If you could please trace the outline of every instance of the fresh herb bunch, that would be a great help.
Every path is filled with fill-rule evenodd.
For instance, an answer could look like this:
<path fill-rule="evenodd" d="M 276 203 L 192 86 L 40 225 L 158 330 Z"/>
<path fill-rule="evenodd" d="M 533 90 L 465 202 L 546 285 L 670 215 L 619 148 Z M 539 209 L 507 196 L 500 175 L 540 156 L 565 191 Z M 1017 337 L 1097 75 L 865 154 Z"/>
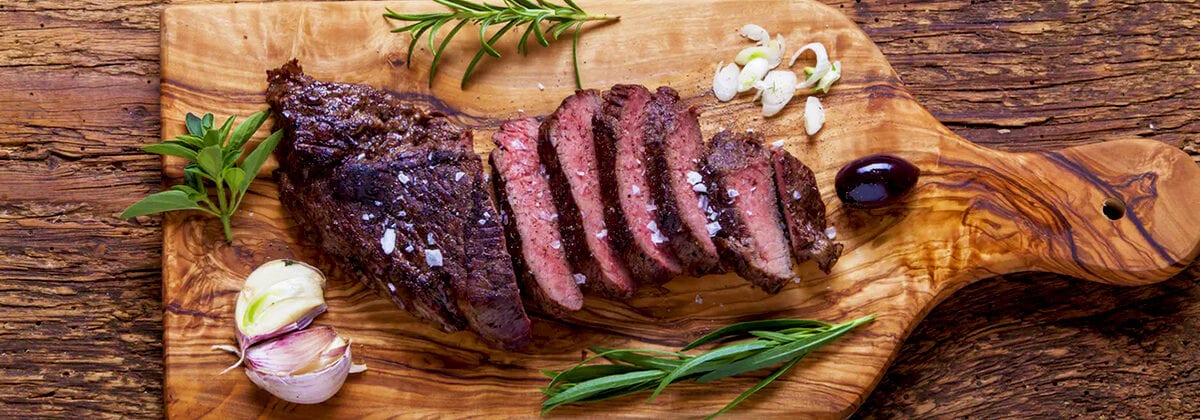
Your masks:
<path fill-rule="evenodd" d="M 577 52 L 579 36 L 583 24 L 589 21 L 610 21 L 619 20 L 619 16 L 601 15 L 590 15 L 571 0 L 563 0 L 565 5 L 556 4 L 546 0 L 504 0 L 504 5 L 495 5 L 464 0 L 432 0 L 449 8 L 450 12 L 413 14 L 400 14 L 388 9 L 384 16 L 391 19 L 414 23 L 391 30 L 395 33 L 409 32 L 411 36 L 406 63 L 411 64 L 413 52 L 422 35 L 427 34 L 429 49 L 433 55 L 428 82 L 431 87 L 444 51 L 451 39 L 469 22 L 479 25 L 480 48 L 466 69 L 460 86 L 465 87 L 476 66 L 485 54 L 500 58 L 501 54 L 494 48 L 495 43 L 511 29 L 526 26 L 517 46 L 517 51 L 523 55 L 528 54 L 527 43 L 531 35 L 544 47 L 549 47 L 551 39 L 558 41 L 561 34 L 569 29 L 574 28 L 572 55 L 576 86 L 582 88 Z M 435 37 L 441 27 L 450 21 L 460 21 L 440 42 L 435 48 Z M 491 26 L 503 24 L 501 28 L 489 37 L 486 30 Z"/>
<path fill-rule="evenodd" d="M 786 363 L 782 366 L 709 417 L 714 417 L 727 411 L 772 382 L 814 350 L 832 342 L 853 329 L 874 320 L 873 314 L 845 323 L 835 324 L 803 319 L 783 319 L 745 322 L 731 325 L 708 334 L 687 345 L 677 352 L 630 349 L 589 348 L 595 355 L 562 372 L 543 371 L 552 381 L 541 391 L 549 396 L 542 404 L 544 413 L 564 404 L 597 401 L 649 390 L 654 390 L 647 403 L 651 402 L 671 383 L 686 380 L 702 383 Z M 681 353 L 705 344 L 719 340 L 750 339 L 754 339 L 729 344 L 695 355 Z M 598 358 L 608 359 L 613 364 L 587 364 Z"/>
<path fill-rule="evenodd" d="M 156 213 L 179 210 L 198 210 L 215 216 L 221 219 L 226 239 L 232 241 L 230 219 L 240 204 L 250 184 L 255 178 L 261 167 L 282 138 L 282 130 L 274 132 L 245 157 L 239 166 L 238 161 L 243 154 L 243 147 L 266 120 L 270 110 L 264 110 L 249 117 L 233 130 L 233 124 L 236 116 L 230 116 L 220 128 L 214 128 L 214 114 L 207 114 L 200 118 L 189 112 L 185 117 L 188 134 L 180 135 L 174 139 L 143 147 L 146 152 L 187 159 L 189 163 L 184 167 L 185 183 L 173 186 L 168 190 L 153 194 L 132 205 L 121 214 L 120 218 L 129 218 Z M 212 200 L 205 186 L 205 180 L 211 181 L 215 187 L 216 203 Z"/>

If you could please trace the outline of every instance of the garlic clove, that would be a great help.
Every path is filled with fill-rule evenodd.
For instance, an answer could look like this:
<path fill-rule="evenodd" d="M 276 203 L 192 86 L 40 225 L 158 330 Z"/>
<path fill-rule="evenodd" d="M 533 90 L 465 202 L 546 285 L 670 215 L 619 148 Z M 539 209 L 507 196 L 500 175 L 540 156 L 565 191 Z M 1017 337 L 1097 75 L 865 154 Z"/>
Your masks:
<path fill-rule="evenodd" d="M 309 329 L 297 331 L 247 349 L 244 354 L 247 375 L 257 386 L 286 401 L 299 404 L 314 404 L 324 402 L 336 394 L 350 373 L 365 371 L 365 366 L 353 365 L 349 343 L 343 339 L 330 327 L 314 327 Z"/>
<path fill-rule="evenodd" d="M 754 24 L 747 24 L 739 29 L 739 34 L 744 37 L 761 45 L 765 44 L 770 38 L 769 32 L 761 26 Z"/>
<path fill-rule="evenodd" d="M 789 67 L 794 65 L 798 58 L 806 51 L 812 51 L 816 57 L 817 61 L 816 65 L 805 81 L 797 86 L 799 88 L 806 88 L 814 85 L 830 70 L 831 66 L 826 49 L 823 45 L 818 42 L 803 45 L 792 57 L 789 63 Z"/>
<path fill-rule="evenodd" d="M 732 63 L 723 66 L 723 62 L 718 65 L 718 69 L 714 77 L 713 91 L 718 100 L 722 102 L 728 101 L 735 97 L 737 93 L 737 80 L 740 70 L 736 64 Z"/>
<path fill-rule="evenodd" d="M 302 262 L 290 260 L 275 260 L 263 264 L 248 276 L 238 297 L 235 314 L 239 347 L 244 351 L 253 344 L 293 331 L 302 329 L 309 325 L 315 317 L 327 309 L 322 292 L 326 279 L 318 269 Z"/>
<path fill-rule="evenodd" d="M 825 121 L 825 112 L 821 103 L 817 97 L 813 96 L 809 96 L 806 101 L 805 114 L 805 127 L 807 135 L 811 136 L 816 134 L 822 127 Z"/>
<path fill-rule="evenodd" d="M 749 61 L 742 69 L 737 78 L 737 93 L 745 92 L 753 88 L 755 83 L 763 78 L 769 70 L 769 63 L 767 59 L 763 58 L 756 58 Z"/>

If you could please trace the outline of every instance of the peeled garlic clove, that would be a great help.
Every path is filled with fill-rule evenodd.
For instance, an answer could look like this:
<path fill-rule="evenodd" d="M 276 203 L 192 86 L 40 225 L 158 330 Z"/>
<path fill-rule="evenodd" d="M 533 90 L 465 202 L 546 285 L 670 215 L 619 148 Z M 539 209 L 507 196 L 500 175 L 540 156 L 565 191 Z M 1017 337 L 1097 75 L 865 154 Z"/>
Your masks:
<path fill-rule="evenodd" d="M 826 49 L 822 44 L 815 42 L 803 46 L 792 56 L 789 63 L 789 67 L 794 65 L 798 58 L 806 51 L 812 51 L 817 59 L 817 63 L 813 71 L 804 82 L 800 83 L 798 88 L 806 88 L 814 85 L 830 70 L 831 66 Z"/>
<path fill-rule="evenodd" d="M 238 297 L 235 310 L 238 343 L 243 352 L 253 344 L 293 331 L 302 329 L 309 325 L 315 317 L 327 309 L 323 294 L 325 278 L 319 270 L 305 263 L 286 259 L 267 262 L 254 270 L 246 280 Z"/>
<path fill-rule="evenodd" d="M 723 62 L 718 65 L 718 69 L 714 77 L 713 91 L 718 100 L 723 102 L 728 101 L 735 97 L 738 92 L 737 87 L 737 79 L 740 71 L 737 65 L 733 63 L 723 66 Z"/>
<path fill-rule="evenodd" d="M 765 76 L 763 81 L 758 83 L 759 91 L 762 95 L 763 115 L 767 118 L 775 115 L 787 105 L 794 96 L 798 79 L 794 72 L 786 70 L 776 70 L 770 72 Z"/>
<path fill-rule="evenodd" d="M 769 32 L 759 25 L 753 24 L 746 24 L 739 30 L 739 34 L 748 39 L 756 42 L 762 45 L 770 38 Z"/>
<path fill-rule="evenodd" d="M 749 61 L 737 76 L 737 93 L 745 92 L 751 89 L 757 81 L 761 80 L 769 70 L 769 64 L 766 58 L 756 58 Z"/>
<path fill-rule="evenodd" d="M 806 101 L 805 114 L 805 127 L 807 135 L 811 136 L 817 133 L 822 127 L 825 121 L 825 113 L 823 107 L 818 98 L 814 96 L 809 96 Z"/>
<path fill-rule="evenodd" d="M 257 386 L 286 401 L 299 404 L 314 404 L 326 401 L 338 391 L 351 371 L 361 372 L 366 367 L 357 367 L 352 364 L 349 342 L 340 337 L 331 327 L 314 327 L 309 329 L 297 331 L 247 349 L 244 355 L 247 375 Z"/>

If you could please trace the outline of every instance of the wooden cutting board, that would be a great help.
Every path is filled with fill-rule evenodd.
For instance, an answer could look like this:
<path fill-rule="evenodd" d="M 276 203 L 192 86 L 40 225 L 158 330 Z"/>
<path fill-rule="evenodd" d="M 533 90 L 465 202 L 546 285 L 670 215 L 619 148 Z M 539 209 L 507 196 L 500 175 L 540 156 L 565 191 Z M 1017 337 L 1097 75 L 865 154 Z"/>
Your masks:
<path fill-rule="evenodd" d="M 706 138 L 720 130 L 756 129 L 812 166 L 845 254 L 829 276 L 818 272 L 811 262 L 799 266 L 803 280 L 770 297 L 733 275 L 678 279 L 623 302 L 589 298 L 583 311 L 569 319 L 534 318 L 534 342 L 519 354 L 488 349 L 471 332 L 445 334 L 399 310 L 320 254 L 279 204 L 270 160 L 233 221 L 235 241 L 225 242 L 218 221 L 198 214 L 169 213 L 164 222 L 164 336 L 167 412 L 171 417 L 459 416 L 534 417 L 540 408 L 541 369 L 562 369 L 578 361 L 585 346 L 675 348 L 714 328 L 750 319 L 797 317 L 841 321 L 876 313 L 877 321 L 814 353 L 785 376 L 741 405 L 735 413 L 757 417 L 845 417 L 855 410 L 879 380 L 905 337 L 936 303 L 972 281 L 1016 271 L 1048 271 L 1116 285 L 1140 285 L 1166 279 L 1196 257 L 1200 233 L 1200 170 L 1183 152 L 1151 140 L 1115 141 L 1038 154 L 1013 154 L 981 148 L 953 134 L 916 103 L 871 40 L 848 19 L 829 7 L 810 1 L 583 1 L 588 12 L 622 15 L 620 23 L 589 27 L 579 45 L 585 86 L 603 88 L 619 82 L 672 86 L 701 110 Z M 488 153 L 492 131 L 507 117 L 548 114 L 573 88 L 569 42 L 534 48 L 526 58 L 515 57 L 513 39 L 501 43 L 502 60 L 485 59 L 468 89 L 460 90 L 458 79 L 477 47 L 476 35 L 465 30 L 449 48 L 434 88 L 426 86 L 429 51 L 417 51 L 411 68 L 405 67 L 406 35 L 387 32 L 396 25 L 380 17 L 387 5 L 400 12 L 440 10 L 432 1 L 403 2 L 301 3 L 166 7 L 162 20 L 162 120 L 164 140 L 183 132 L 186 112 L 248 115 L 264 108 L 265 71 L 295 57 L 315 78 L 380 86 L 442 111 L 475 130 L 477 152 Z M 234 342 L 234 299 L 246 275 L 262 262 L 285 257 L 310 261 L 329 274 L 329 312 L 316 320 L 353 339 L 355 358 L 371 370 L 351 377 L 338 395 L 321 406 L 287 404 L 254 387 L 240 372 L 217 374 L 235 359 L 209 346 Z M 764 120 L 747 95 L 722 105 L 708 92 L 717 61 L 728 60 L 747 44 L 735 31 L 750 21 L 785 35 L 791 51 L 803 43 L 821 41 L 844 66 L 843 78 L 823 100 L 827 114 L 826 127 L 813 138 L 803 135 L 802 99 L 774 118 Z M 922 169 L 922 179 L 902 204 L 881 211 L 852 211 L 841 206 L 832 189 L 834 174 L 845 162 L 870 153 L 891 153 L 911 160 Z M 752 375 L 708 385 L 678 384 L 649 406 L 642 395 L 555 410 L 556 415 L 700 416 L 715 411 L 761 377 Z M 181 161 L 166 159 L 165 172 L 171 185 L 181 177 Z M 1101 212 L 1104 202 L 1127 210 L 1114 221 Z"/>

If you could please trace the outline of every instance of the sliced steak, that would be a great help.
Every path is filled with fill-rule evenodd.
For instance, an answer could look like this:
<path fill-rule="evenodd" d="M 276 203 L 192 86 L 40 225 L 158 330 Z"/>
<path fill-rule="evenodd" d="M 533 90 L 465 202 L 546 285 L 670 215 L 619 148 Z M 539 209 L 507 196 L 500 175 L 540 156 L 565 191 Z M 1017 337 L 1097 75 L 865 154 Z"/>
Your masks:
<path fill-rule="evenodd" d="M 701 172 L 701 161 L 705 150 L 695 108 L 680 102 L 677 92 L 668 87 L 660 87 L 646 107 L 646 115 L 644 141 L 646 148 L 646 175 L 657 209 L 658 227 L 669 239 L 668 243 L 689 274 L 698 275 L 720 271 L 718 254 L 711 237 L 716 233 L 709 230 L 704 210 L 709 201 Z"/>
<path fill-rule="evenodd" d="M 404 102 L 382 90 L 363 85 L 319 82 L 306 75 L 294 61 L 268 73 L 267 99 L 286 135 L 277 150 L 282 165 L 277 173 L 283 205 L 324 250 L 361 271 L 369 285 L 388 294 L 400 306 L 448 331 L 471 327 L 488 342 L 509 348 L 527 343 L 531 331 L 505 250 L 503 232 L 494 222 L 496 212 L 482 182 L 482 164 L 471 148 L 471 134 L 436 112 L 428 112 Z"/>
<path fill-rule="evenodd" d="M 763 147 L 761 134 L 722 132 L 715 135 L 707 151 L 705 168 L 707 173 L 709 192 L 719 226 L 714 242 L 724 262 L 729 263 L 738 274 L 769 293 L 776 293 L 794 276 L 789 246 L 779 211 L 770 153 Z"/>
<path fill-rule="evenodd" d="M 680 263 L 669 248 L 669 238 L 662 233 L 658 222 L 656 201 L 647 181 L 646 152 L 644 131 L 647 119 L 646 106 L 651 98 L 651 93 L 640 85 L 616 85 L 603 95 L 605 101 L 601 111 L 596 116 L 594 123 L 595 142 L 602 195 L 606 204 L 606 221 L 613 243 L 629 245 L 622 247 L 625 260 L 634 276 L 645 282 L 662 283 L 681 273 Z"/>
<path fill-rule="evenodd" d="M 826 207 L 818 190 L 813 172 L 799 160 L 782 149 L 775 149 L 772 154 L 778 198 L 788 230 L 793 256 L 799 263 L 815 258 L 820 269 L 827 274 L 840 256 L 843 248 L 842 244 L 832 242 L 826 235 Z"/>
<path fill-rule="evenodd" d="M 593 119 L 603 103 L 595 90 L 581 90 L 563 100 L 559 108 L 541 124 L 539 138 L 539 154 L 551 177 L 556 204 L 559 211 L 564 245 L 574 268 L 584 275 L 586 287 L 611 297 L 628 297 L 634 291 L 634 279 L 615 248 L 605 218 L 594 142 Z"/>
<path fill-rule="evenodd" d="M 560 314 L 580 310 L 583 299 L 564 250 L 559 225 L 559 218 L 545 168 L 540 162 L 537 148 L 538 122 L 531 118 L 523 118 L 504 123 L 492 138 L 498 147 L 492 151 L 489 159 L 495 175 L 494 180 L 508 237 L 508 246 L 524 292 L 538 307 L 552 314 Z"/>

